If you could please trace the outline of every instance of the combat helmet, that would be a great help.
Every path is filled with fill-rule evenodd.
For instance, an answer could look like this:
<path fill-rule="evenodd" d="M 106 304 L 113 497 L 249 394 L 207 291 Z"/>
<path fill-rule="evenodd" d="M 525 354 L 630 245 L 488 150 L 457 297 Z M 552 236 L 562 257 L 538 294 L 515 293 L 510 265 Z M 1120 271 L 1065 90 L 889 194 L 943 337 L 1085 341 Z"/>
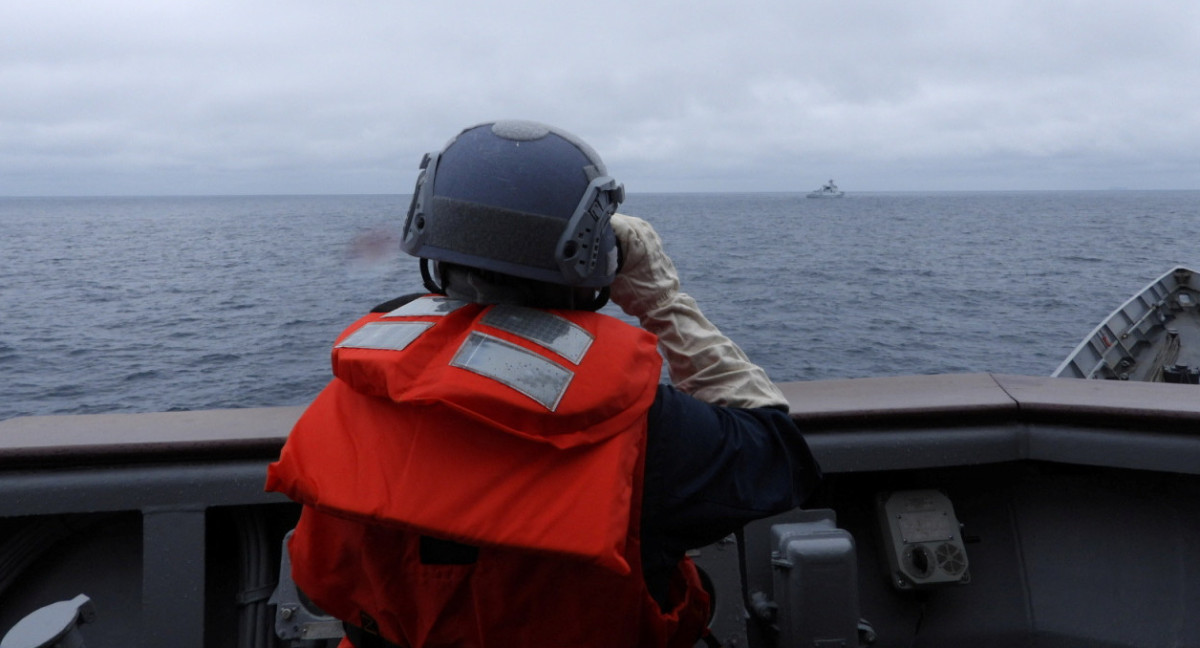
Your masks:
<path fill-rule="evenodd" d="M 440 151 L 424 155 L 403 233 L 402 250 L 420 258 L 427 289 L 438 291 L 428 269 L 428 261 L 451 263 L 569 287 L 602 289 L 611 283 L 619 266 L 616 239 L 609 221 L 624 197 L 624 186 L 608 175 L 604 163 L 589 145 L 566 131 L 537 122 L 509 120 L 484 123 L 463 130 Z"/>

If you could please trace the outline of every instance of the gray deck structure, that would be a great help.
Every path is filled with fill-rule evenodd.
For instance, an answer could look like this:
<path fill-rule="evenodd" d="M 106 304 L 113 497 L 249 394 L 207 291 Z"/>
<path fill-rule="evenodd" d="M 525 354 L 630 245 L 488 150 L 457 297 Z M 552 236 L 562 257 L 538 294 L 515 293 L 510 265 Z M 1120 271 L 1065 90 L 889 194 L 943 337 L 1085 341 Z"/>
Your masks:
<path fill-rule="evenodd" d="M 802 521 L 810 538 L 826 538 L 834 522 L 851 548 L 847 575 L 811 578 L 805 591 L 855 599 L 839 608 L 870 623 L 878 646 L 1198 646 L 1200 641 L 1191 624 L 1200 617 L 1200 399 L 1194 385 L 970 374 L 856 379 L 783 384 L 795 418 L 827 474 L 825 489 L 811 505 L 825 516 L 797 513 L 749 526 L 743 537 L 700 550 L 696 559 L 717 585 L 716 637 L 750 646 L 791 645 L 798 633 L 816 641 L 836 641 L 784 623 L 815 600 L 786 602 L 778 584 L 779 556 L 771 557 L 771 535 L 784 523 Z M 266 645 L 275 610 L 265 602 L 278 571 L 279 541 L 295 519 L 296 506 L 262 490 L 266 464 L 273 460 L 302 407 L 22 418 L 0 422 L 0 635 L 35 608 L 84 593 L 94 601 L 98 618 L 81 629 L 90 646 L 187 646 Z M 876 505 L 882 493 L 942 491 L 953 503 L 970 563 L 970 582 L 903 590 L 890 581 Z"/>
<path fill-rule="evenodd" d="M 1089 334 L 1083 340 L 1054 372 L 1053 376 L 1157 382 L 1200 382 L 1200 275 L 1188 268 L 1180 266 L 1172 269 L 1153 281 L 1115 310 Z"/>

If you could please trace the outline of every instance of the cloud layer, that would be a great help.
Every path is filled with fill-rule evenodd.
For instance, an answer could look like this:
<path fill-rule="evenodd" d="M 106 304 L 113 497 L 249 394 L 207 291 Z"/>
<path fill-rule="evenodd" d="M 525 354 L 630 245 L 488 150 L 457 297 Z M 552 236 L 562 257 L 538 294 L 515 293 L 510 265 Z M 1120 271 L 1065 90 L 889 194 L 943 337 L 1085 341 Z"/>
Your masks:
<path fill-rule="evenodd" d="M 0 195 L 284 193 L 407 193 L 422 152 L 438 148 L 462 127 L 487 119 L 517 117 L 553 122 L 589 140 L 631 191 L 809 190 L 830 176 L 849 190 L 1200 188 L 1200 4 L 1182 1 L 1044 3 L 1035 0 L 876 2 L 621 2 L 589 4 L 546 1 L 330 2 L 303 1 L 150 3 L 102 0 L 90 3 L 5 3 L 0 18 Z"/>

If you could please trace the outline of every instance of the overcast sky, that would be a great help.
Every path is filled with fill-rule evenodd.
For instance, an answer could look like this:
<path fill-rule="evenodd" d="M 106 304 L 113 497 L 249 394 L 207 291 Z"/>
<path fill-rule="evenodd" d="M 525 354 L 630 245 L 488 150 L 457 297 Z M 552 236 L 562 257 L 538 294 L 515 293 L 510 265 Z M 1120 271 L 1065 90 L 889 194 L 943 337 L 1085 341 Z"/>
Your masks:
<path fill-rule="evenodd" d="M 0 195 L 409 193 L 422 152 L 437 149 L 466 125 L 498 118 L 530 118 L 563 127 L 590 142 L 630 191 L 806 191 L 833 177 L 847 191 L 1015 189 L 1200 189 L 1200 3 L 1195 0 L 903 0 L 630 1 L 585 3 L 567 0 L 269 1 L 26 0 L 0 5 Z"/>

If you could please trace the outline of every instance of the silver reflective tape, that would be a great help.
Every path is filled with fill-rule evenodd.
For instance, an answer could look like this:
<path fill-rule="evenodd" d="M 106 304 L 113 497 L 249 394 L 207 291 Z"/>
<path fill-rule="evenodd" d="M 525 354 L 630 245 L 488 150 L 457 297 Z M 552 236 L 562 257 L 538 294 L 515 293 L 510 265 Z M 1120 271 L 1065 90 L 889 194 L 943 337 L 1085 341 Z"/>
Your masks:
<path fill-rule="evenodd" d="M 535 400 L 549 410 L 554 411 L 574 376 L 573 372 L 533 352 L 506 341 L 473 331 L 459 348 L 451 362 L 452 366 L 459 367 L 495 380 Z"/>
<path fill-rule="evenodd" d="M 357 330 L 341 342 L 334 348 L 356 348 L 390 350 L 402 350 L 419 337 L 424 331 L 434 325 L 430 322 L 375 323 L 367 324 Z"/>
<path fill-rule="evenodd" d="M 467 302 L 446 297 L 431 297 L 427 296 L 416 299 L 388 313 L 383 317 L 426 316 L 444 316 L 467 304 Z"/>
<path fill-rule="evenodd" d="M 552 351 L 576 364 L 581 361 L 594 340 L 593 335 L 585 329 L 566 319 L 544 311 L 516 306 L 498 305 L 487 312 L 482 319 L 482 323 L 526 339 Z"/>

